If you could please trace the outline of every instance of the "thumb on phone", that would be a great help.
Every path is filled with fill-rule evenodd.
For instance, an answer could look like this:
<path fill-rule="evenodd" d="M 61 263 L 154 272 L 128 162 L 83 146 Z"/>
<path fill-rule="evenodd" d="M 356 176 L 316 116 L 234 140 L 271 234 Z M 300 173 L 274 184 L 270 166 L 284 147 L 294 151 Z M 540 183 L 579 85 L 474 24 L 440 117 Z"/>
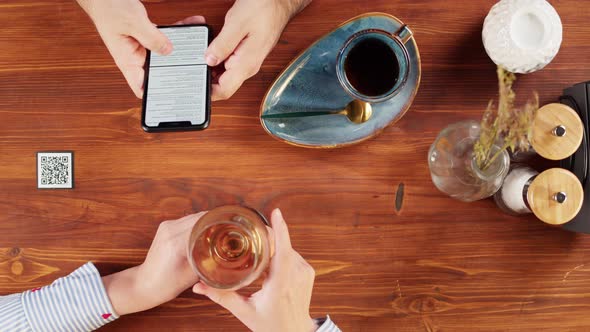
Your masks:
<path fill-rule="evenodd" d="M 246 36 L 246 29 L 231 22 L 225 24 L 219 34 L 210 44 L 206 52 L 206 61 L 209 66 L 213 67 L 218 65 L 230 56 Z"/>
<path fill-rule="evenodd" d="M 163 33 L 146 17 L 142 22 L 137 25 L 133 34 L 133 37 L 142 45 L 146 48 L 161 55 L 167 55 L 171 53 L 173 49 L 173 45 L 165 34 Z"/>

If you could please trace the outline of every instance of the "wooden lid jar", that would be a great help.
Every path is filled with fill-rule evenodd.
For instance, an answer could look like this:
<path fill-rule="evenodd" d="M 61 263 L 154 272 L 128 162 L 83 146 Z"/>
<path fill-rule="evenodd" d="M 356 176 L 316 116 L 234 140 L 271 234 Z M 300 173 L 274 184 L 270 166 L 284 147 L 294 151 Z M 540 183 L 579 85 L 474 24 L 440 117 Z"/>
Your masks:
<path fill-rule="evenodd" d="M 580 118 L 576 112 L 571 108 L 565 105 L 557 103 L 552 103 L 544 106 L 537 110 L 532 125 L 532 131 L 531 144 L 534 150 L 542 157 L 551 160 L 562 160 L 574 154 L 577 150 L 582 142 L 584 127 Z"/>
<path fill-rule="evenodd" d="M 560 225 L 566 223 L 574 218 L 579 212 L 582 206 L 584 193 L 581 183 L 575 175 L 569 171 L 559 168 L 554 168 L 545 171 L 536 176 L 528 187 L 527 194 L 527 201 L 531 210 L 539 219 L 548 224 L 555 225 Z"/>
<path fill-rule="evenodd" d="M 550 225 L 562 225 L 573 219 L 579 212 L 582 206 L 584 193 L 581 183 L 575 175 L 569 171 L 561 168 L 552 168 L 539 174 L 529 167 L 521 166 L 512 169 L 506 178 L 503 186 L 494 197 L 498 206 L 507 213 L 514 214 L 534 213 L 537 218 Z"/>

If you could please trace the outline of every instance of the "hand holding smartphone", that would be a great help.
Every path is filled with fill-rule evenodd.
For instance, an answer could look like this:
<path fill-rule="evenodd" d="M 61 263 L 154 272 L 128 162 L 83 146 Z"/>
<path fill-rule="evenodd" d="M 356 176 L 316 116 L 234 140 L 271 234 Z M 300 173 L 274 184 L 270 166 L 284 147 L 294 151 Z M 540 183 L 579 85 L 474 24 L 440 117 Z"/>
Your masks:
<path fill-rule="evenodd" d="M 167 56 L 163 56 L 147 51 L 142 114 L 142 128 L 147 132 L 202 130 L 208 127 L 210 119 L 210 69 L 207 65 L 204 56 L 209 43 L 210 31 L 206 24 L 194 25 L 158 26 L 158 28 L 170 39 L 174 48 L 173 52 Z"/>

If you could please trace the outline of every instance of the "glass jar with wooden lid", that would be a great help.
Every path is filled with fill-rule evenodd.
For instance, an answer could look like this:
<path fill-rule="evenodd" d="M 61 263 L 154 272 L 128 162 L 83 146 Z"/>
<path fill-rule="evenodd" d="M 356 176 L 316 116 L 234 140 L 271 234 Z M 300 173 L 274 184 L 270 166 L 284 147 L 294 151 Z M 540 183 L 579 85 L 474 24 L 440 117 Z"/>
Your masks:
<path fill-rule="evenodd" d="M 518 151 L 512 154 L 511 159 L 517 162 L 521 162 L 529 159 L 536 154 L 546 159 L 553 160 L 562 160 L 574 154 L 580 146 L 583 138 L 584 126 L 579 116 L 573 109 L 566 105 L 558 103 L 552 103 L 544 106 L 537 110 L 533 120 L 529 137 L 532 149 L 526 152 Z"/>
<path fill-rule="evenodd" d="M 575 175 L 569 171 L 561 168 L 553 168 L 540 173 L 527 166 L 519 165 L 512 168 L 506 177 L 503 186 L 494 196 L 495 202 L 503 211 L 514 215 L 532 213 L 540 220 L 551 225 L 562 225 L 572 220 L 579 212 L 582 206 L 584 193 L 581 183 Z"/>

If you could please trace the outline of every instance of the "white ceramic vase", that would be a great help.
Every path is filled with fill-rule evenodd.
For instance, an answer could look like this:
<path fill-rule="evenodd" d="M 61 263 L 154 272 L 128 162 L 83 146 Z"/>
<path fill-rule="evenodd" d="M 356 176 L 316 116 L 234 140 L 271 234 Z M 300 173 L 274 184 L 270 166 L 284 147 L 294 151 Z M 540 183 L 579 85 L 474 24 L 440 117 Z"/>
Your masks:
<path fill-rule="evenodd" d="M 492 7 L 484 22 L 482 37 L 484 46 L 489 57 L 498 65 L 514 73 L 529 73 L 541 69 L 551 62 L 558 52 L 562 41 L 562 24 L 559 16 L 555 9 L 545 0 L 501 0 Z"/>

